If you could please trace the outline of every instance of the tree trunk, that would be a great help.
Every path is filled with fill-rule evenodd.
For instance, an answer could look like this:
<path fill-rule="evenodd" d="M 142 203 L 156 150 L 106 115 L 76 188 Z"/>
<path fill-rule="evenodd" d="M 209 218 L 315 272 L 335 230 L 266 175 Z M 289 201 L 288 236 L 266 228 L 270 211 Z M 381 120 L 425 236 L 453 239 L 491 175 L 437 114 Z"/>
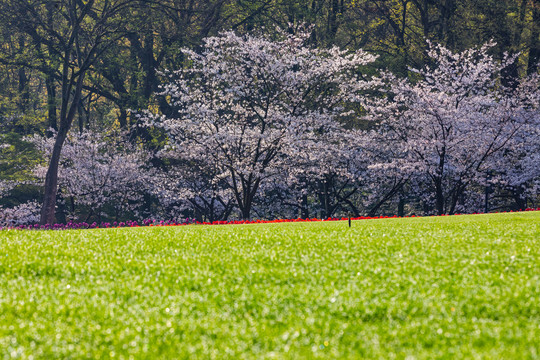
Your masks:
<path fill-rule="evenodd" d="M 398 215 L 399 217 L 403 217 L 404 215 L 405 201 L 403 197 L 401 197 L 399 198 L 398 209 Z"/>
<path fill-rule="evenodd" d="M 304 194 L 303 196 L 302 194 L 301 205 L 301 217 L 305 219 L 309 218 L 308 199 L 308 198 L 306 194 Z"/>
<path fill-rule="evenodd" d="M 246 186 L 243 190 L 243 201 L 240 207 L 242 215 L 242 219 L 245 220 L 250 220 L 250 216 L 254 197 L 258 187 L 257 183 L 254 183 L 252 187 L 251 185 L 250 187 L 251 183 L 248 182 L 248 186 Z"/>
<path fill-rule="evenodd" d="M 241 209 L 241 215 L 243 220 L 250 220 L 251 204 L 244 206 Z"/>
<path fill-rule="evenodd" d="M 374 217 L 382 206 L 396 194 L 402 189 L 406 182 L 407 181 L 400 180 L 398 182 L 393 185 L 392 189 L 385 194 L 382 199 L 377 202 L 370 210 L 367 215 L 369 217 Z"/>
<path fill-rule="evenodd" d="M 120 113 L 118 119 L 120 126 L 123 129 L 127 128 L 127 112 L 125 108 L 121 107 L 120 108 Z"/>
<path fill-rule="evenodd" d="M 235 175 L 234 171 L 231 171 L 231 175 L 233 183 L 232 189 L 236 199 L 243 220 L 249 220 L 253 202 L 253 200 L 258 190 L 261 180 L 256 178 L 255 179 L 252 173 L 247 179 L 241 176 L 237 179 Z M 239 188 L 238 184 L 238 179 L 241 184 Z"/>
<path fill-rule="evenodd" d="M 467 186 L 467 184 L 462 184 L 462 183 L 456 186 L 452 196 L 451 201 L 449 212 L 450 215 L 453 215 L 455 212 L 459 198 L 463 195 Z"/>
<path fill-rule="evenodd" d="M 443 215 L 445 212 L 445 201 L 443 192 L 442 185 L 439 180 L 435 185 L 436 191 L 436 207 L 438 215 Z"/>
<path fill-rule="evenodd" d="M 62 148 L 74 118 L 80 100 L 84 78 L 84 73 L 78 74 L 77 83 L 74 92 L 72 102 L 69 101 L 71 93 L 70 88 L 67 84 L 69 80 L 67 78 L 67 65 L 64 71 L 64 82 L 62 88 L 62 109 L 60 119 L 60 124 L 53 148 L 51 158 L 45 180 L 43 205 L 41 211 L 40 224 L 53 224 L 55 219 L 55 214 L 56 198 L 58 187 L 58 174 L 59 162 Z"/>
<path fill-rule="evenodd" d="M 43 206 L 41 212 L 40 224 L 53 224 L 55 217 L 55 212 L 56 198 L 58 186 L 58 170 L 60 157 L 62 148 L 67 135 L 67 129 L 65 128 L 59 131 L 55 140 L 51 157 L 45 180 Z"/>

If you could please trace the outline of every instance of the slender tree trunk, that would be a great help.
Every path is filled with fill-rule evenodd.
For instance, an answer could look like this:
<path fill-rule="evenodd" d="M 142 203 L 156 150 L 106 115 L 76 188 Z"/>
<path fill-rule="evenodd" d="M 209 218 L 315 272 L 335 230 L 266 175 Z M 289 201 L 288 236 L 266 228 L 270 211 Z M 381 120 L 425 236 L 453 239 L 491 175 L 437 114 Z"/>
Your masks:
<path fill-rule="evenodd" d="M 45 180 L 43 206 L 41 212 L 40 224 L 53 224 L 55 217 L 55 212 L 56 198 L 58 186 L 58 171 L 59 163 L 62 147 L 67 136 L 67 129 L 65 128 L 59 130 L 56 137 L 48 169 Z"/>
<path fill-rule="evenodd" d="M 328 218 L 330 215 L 330 196 L 329 192 L 330 184 L 331 179 L 326 176 L 321 184 L 322 192 L 322 197 L 323 213 L 321 217 L 324 218 Z"/>
<path fill-rule="evenodd" d="M 146 38 L 144 42 L 144 46 L 142 50 L 142 63 L 145 74 L 143 85 L 143 91 L 144 101 L 147 102 L 150 98 L 156 86 L 156 66 L 154 56 L 154 36 L 150 33 Z"/>
<path fill-rule="evenodd" d="M 70 95 L 69 86 L 67 86 L 68 79 L 65 77 L 62 98 L 62 108 L 59 128 L 55 141 L 45 180 L 43 206 L 41 211 L 40 224 L 53 224 L 55 219 L 55 214 L 56 198 L 58 187 L 58 174 L 59 162 L 62 148 L 74 118 L 79 101 L 81 96 L 84 74 L 78 74 L 77 83 L 74 92 L 72 101 L 69 103 Z M 67 67 L 64 72 L 67 73 Z"/>
<path fill-rule="evenodd" d="M 484 198 L 484 213 L 486 213 L 486 215 L 489 211 L 489 185 L 486 185 L 484 191 L 485 189 Z"/>
<path fill-rule="evenodd" d="M 401 2 L 403 7 L 402 11 L 401 28 L 399 35 L 399 42 L 398 46 L 399 46 L 402 53 L 403 58 L 401 67 L 402 67 L 403 74 L 407 74 L 409 60 L 408 53 L 408 49 L 405 42 L 406 29 L 407 19 L 407 14 L 408 0 Z"/>

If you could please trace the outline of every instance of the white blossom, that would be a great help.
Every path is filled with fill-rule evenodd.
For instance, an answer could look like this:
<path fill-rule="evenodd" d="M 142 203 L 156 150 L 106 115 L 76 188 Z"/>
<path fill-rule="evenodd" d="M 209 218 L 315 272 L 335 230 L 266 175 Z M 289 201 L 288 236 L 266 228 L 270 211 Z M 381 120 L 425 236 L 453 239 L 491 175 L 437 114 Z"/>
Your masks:
<path fill-rule="evenodd" d="M 33 201 L 25 203 L 16 206 L 12 208 L 4 208 L 0 205 L 0 228 L 4 227 L 8 227 L 20 225 L 25 225 L 37 223 L 39 220 L 40 209 L 41 207 L 39 203 Z"/>
<path fill-rule="evenodd" d="M 210 176 L 216 187 L 183 181 L 185 190 L 179 193 L 192 201 L 205 189 L 207 201 L 212 197 L 226 201 L 232 196 L 243 218 L 248 218 L 260 188 L 292 176 L 296 170 L 308 173 L 344 170 L 333 162 L 345 139 L 336 135 L 348 133 L 336 120 L 345 114 L 343 106 L 352 93 L 358 93 L 369 85 L 359 77 L 359 68 L 374 61 L 375 57 L 362 51 L 350 52 L 338 49 L 313 49 L 305 45 L 306 34 L 294 35 L 282 34 L 281 40 L 275 41 L 252 35 L 239 36 L 232 32 L 225 32 L 219 36 L 206 39 L 200 54 L 190 50 L 183 50 L 189 59 L 190 67 L 168 74 L 172 81 L 165 85 L 162 93 L 178 111 L 176 117 L 146 116 L 146 124 L 160 127 L 166 130 L 170 140 L 169 146 L 160 154 L 164 157 L 177 159 L 179 168 L 193 166 L 200 170 L 199 177 Z M 207 193 L 218 189 L 223 193 L 218 194 Z M 186 170 L 177 170 L 184 174 Z"/>
<path fill-rule="evenodd" d="M 538 106 L 540 102 L 537 75 L 521 80 L 517 90 L 505 87 L 501 80 L 503 69 L 515 60 L 515 56 L 508 56 L 498 62 L 487 52 L 494 44 L 490 43 L 476 49 L 470 49 L 460 53 L 454 53 L 444 47 L 432 45 L 429 54 L 434 65 L 420 70 L 414 70 L 414 80 L 400 79 L 388 73 L 384 74 L 379 88 L 381 96 L 372 98 L 365 102 L 359 99 L 369 111 L 368 118 L 376 122 L 383 141 L 400 154 L 376 165 L 380 167 L 400 168 L 415 176 L 416 193 L 427 200 L 434 200 L 437 213 L 454 213 L 466 189 L 485 175 L 495 158 L 511 150 L 518 134 L 522 133 L 526 127 L 538 128 Z M 520 152 L 526 168 L 539 168 L 533 146 Z M 518 169 L 511 161 L 500 161 L 498 167 Z M 538 135 L 532 135 L 533 142 L 537 143 Z"/>
<path fill-rule="evenodd" d="M 139 147 L 132 145 L 123 135 L 116 133 L 105 134 L 97 131 L 87 130 L 82 133 L 72 134 L 67 140 L 62 152 L 59 171 L 59 186 L 71 217 L 75 217 L 76 206 L 86 206 L 92 215 L 100 216 L 106 204 L 116 213 L 108 215 L 117 217 L 124 212 L 136 212 L 140 206 L 149 181 L 150 173 L 146 167 L 150 156 Z M 29 139 L 48 157 L 52 149 L 54 138 L 35 136 Z M 35 175 L 39 178 L 44 178 L 47 170 L 45 166 L 38 166 L 35 170 Z"/>

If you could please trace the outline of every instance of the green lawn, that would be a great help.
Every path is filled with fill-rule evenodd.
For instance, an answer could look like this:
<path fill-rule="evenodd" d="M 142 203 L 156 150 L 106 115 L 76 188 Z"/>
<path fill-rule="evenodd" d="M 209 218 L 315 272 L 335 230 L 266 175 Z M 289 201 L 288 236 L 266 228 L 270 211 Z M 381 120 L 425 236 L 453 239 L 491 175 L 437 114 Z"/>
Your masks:
<path fill-rule="evenodd" d="M 423 359 L 448 358 L 539 359 L 540 352 L 540 212 L 428 218 L 389 219 L 356 221 L 350 230 L 346 222 L 113 229 L 66 231 L 0 231 L 0 358 L 68 358 L 259 359 L 274 358 L 307 359 L 316 358 Z"/>

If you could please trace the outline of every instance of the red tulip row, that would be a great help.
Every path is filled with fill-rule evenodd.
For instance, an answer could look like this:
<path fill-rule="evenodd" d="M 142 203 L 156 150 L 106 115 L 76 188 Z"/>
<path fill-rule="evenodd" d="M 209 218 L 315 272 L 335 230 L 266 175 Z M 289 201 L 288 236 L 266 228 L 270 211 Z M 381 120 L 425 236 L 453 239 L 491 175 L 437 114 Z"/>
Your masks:
<path fill-rule="evenodd" d="M 345 221 L 350 219 L 346 217 L 342 217 L 340 218 L 334 217 L 332 218 L 323 219 L 315 218 L 309 218 L 285 219 L 263 220 L 238 220 L 224 221 L 202 222 L 196 221 L 192 223 L 174 224 L 152 224 L 148 226 L 166 226 L 189 225 L 229 225 L 252 224 L 286 223 L 295 222 L 316 222 L 339 221 Z M 349 218 L 352 220 L 366 220 L 373 219 L 396 218 L 406 218 L 421 217 L 423 216 L 412 215 L 400 217 L 396 215 L 388 216 L 381 215 L 381 216 L 370 217 L 366 216 L 354 217 Z M 524 210 L 514 211 L 506 211 L 509 212 L 540 211 L 540 207 L 538 208 L 528 208 Z M 435 215 L 433 216 L 446 216 L 469 215 L 477 215 L 483 213 L 473 213 L 473 214 Z"/>

